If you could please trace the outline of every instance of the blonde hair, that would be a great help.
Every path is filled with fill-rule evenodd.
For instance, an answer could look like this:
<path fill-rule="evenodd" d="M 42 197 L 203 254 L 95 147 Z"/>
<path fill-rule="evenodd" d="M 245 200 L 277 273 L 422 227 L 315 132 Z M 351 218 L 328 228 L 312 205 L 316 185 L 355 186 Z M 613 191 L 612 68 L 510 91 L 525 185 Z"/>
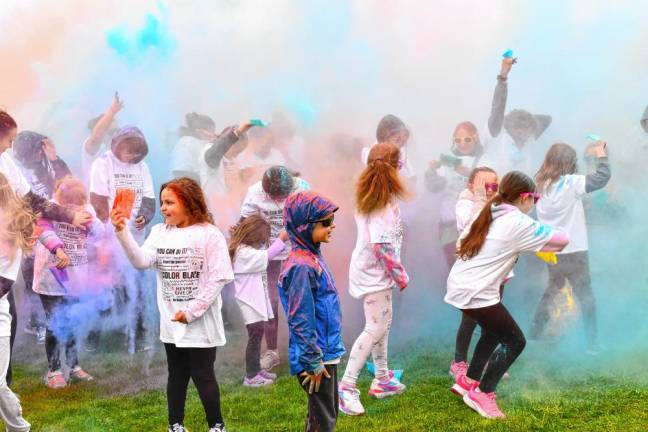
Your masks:
<path fill-rule="evenodd" d="M 35 226 L 37 218 L 25 201 L 17 197 L 4 174 L 0 173 L 0 212 L 2 216 L 0 219 L 0 237 L 3 249 L 2 253 L 13 259 L 16 251 L 19 248 L 28 253 L 33 246 L 35 241 Z"/>

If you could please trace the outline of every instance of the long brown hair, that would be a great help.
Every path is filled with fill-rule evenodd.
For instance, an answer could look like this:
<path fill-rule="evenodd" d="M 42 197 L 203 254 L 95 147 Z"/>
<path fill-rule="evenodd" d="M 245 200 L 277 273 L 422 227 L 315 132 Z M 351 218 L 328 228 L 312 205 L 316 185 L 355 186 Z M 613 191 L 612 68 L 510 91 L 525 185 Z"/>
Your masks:
<path fill-rule="evenodd" d="M 261 216 L 255 214 L 242 219 L 236 224 L 229 228 L 230 240 L 228 248 L 231 260 L 233 261 L 238 247 L 243 244 L 254 247 L 259 247 L 267 243 L 271 234 L 271 228 L 269 223 Z"/>
<path fill-rule="evenodd" d="M 492 204 L 498 205 L 504 203 L 513 204 L 520 196 L 520 194 L 527 192 L 535 192 L 536 188 L 535 184 L 531 178 L 522 172 L 516 171 L 511 171 L 504 176 L 500 182 L 498 192 L 488 201 L 472 224 L 469 232 L 466 237 L 462 239 L 458 251 L 458 256 L 463 260 L 467 260 L 477 255 L 483 246 L 493 220 L 492 213 Z"/>
<path fill-rule="evenodd" d="M 35 240 L 35 226 L 37 218 L 24 200 L 17 197 L 4 174 L 0 173 L 0 213 L 2 213 L 0 224 L 0 240 L 3 246 L 8 246 L 7 255 L 13 259 L 16 249 L 20 248 L 26 252 L 30 251 L 34 244 Z"/>
<path fill-rule="evenodd" d="M 161 194 L 164 189 L 168 189 L 174 192 L 186 210 L 189 220 L 189 225 L 204 223 L 214 224 L 213 219 L 207 208 L 206 201 L 202 189 L 196 181 L 187 177 L 180 178 L 171 180 L 163 184 L 160 189 L 160 202 L 161 200 Z"/>
<path fill-rule="evenodd" d="M 550 147 L 546 154 L 542 165 L 536 174 L 535 179 L 541 193 L 547 190 L 547 188 L 557 181 L 562 175 L 573 174 L 577 172 L 577 153 L 572 147 L 564 143 L 556 143 Z"/>
<path fill-rule="evenodd" d="M 398 170 L 400 157 L 400 150 L 393 145 L 385 143 L 378 143 L 371 148 L 368 156 L 367 165 L 361 174 L 356 184 L 356 204 L 358 211 L 362 214 L 367 215 L 375 211 L 383 208 L 395 197 L 403 199 L 407 196 L 407 192 L 399 176 Z"/>

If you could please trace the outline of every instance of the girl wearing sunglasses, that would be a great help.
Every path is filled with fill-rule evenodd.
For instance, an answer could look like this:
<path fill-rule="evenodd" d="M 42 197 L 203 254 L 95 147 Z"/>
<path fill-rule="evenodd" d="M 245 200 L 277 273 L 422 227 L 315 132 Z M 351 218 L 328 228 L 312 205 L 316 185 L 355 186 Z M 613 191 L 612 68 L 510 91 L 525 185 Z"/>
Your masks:
<path fill-rule="evenodd" d="M 465 187 L 472 169 L 479 166 L 484 150 L 477 127 L 471 121 L 463 121 L 455 127 L 452 138 L 450 154 L 442 154 L 439 159 L 430 161 L 428 169 L 425 174 L 425 183 L 428 190 L 433 193 L 440 193 L 439 238 L 449 269 L 455 260 L 455 246 L 459 233 L 456 229 L 455 206 L 458 197 Z M 498 136 L 502 130 L 507 93 L 507 77 L 515 60 L 511 58 L 505 58 L 502 62 L 500 73 L 497 78 L 497 84 L 494 91 L 490 115 L 488 121 L 488 130 L 482 132 L 487 136 Z"/>
<path fill-rule="evenodd" d="M 500 380 L 525 347 L 526 340 L 515 320 L 501 302 L 500 289 L 522 252 L 561 251 L 569 242 L 566 234 L 534 220 L 526 215 L 534 207 L 536 186 L 531 178 L 517 170 L 504 175 L 499 185 L 498 192 L 487 201 L 475 220 L 460 236 L 458 251 L 458 258 L 451 270 L 447 283 L 447 292 L 444 300 L 477 322 L 481 328 L 481 336 L 477 344 L 467 372 L 457 379 L 456 391 L 463 396 L 464 403 L 486 418 L 505 418 L 497 405 L 495 390 Z"/>
<path fill-rule="evenodd" d="M 368 392 L 371 396 L 382 398 L 402 393 L 406 388 L 388 368 L 387 359 L 388 338 L 392 319 L 392 291 L 396 286 L 402 291 L 408 286 L 409 278 L 400 260 L 403 231 L 398 201 L 407 195 L 398 171 L 398 163 L 400 159 L 400 150 L 391 144 L 379 143 L 371 148 L 368 157 L 368 162 L 356 185 L 356 207 L 357 242 L 351 258 L 349 273 L 349 294 L 356 299 L 362 299 L 366 318 L 365 328 L 353 345 L 345 372 L 339 387 L 339 409 L 347 415 L 360 415 L 365 413 L 356 383 L 368 357 L 372 355 L 375 366 L 375 377 Z"/>
<path fill-rule="evenodd" d="M 592 153 L 597 159 L 597 166 L 595 171 L 587 175 L 577 175 L 577 153 L 571 146 L 561 143 L 554 144 L 547 152 L 543 163 L 535 178 L 542 196 L 537 207 L 538 220 L 564 230 L 570 237 L 571 242 L 558 256 L 558 264 L 548 266 L 549 278 L 546 290 L 537 308 L 532 328 L 532 337 L 537 338 L 542 336 L 550 316 L 550 309 L 556 296 L 568 279 L 583 314 L 586 333 L 586 353 L 595 354 L 598 350 L 595 300 L 590 281 L 588 251 L 588 241 L 583 202 L 584 195 L 603 188 L 609 181 L 611 174 L 604 141 L 597 141 Z"/>

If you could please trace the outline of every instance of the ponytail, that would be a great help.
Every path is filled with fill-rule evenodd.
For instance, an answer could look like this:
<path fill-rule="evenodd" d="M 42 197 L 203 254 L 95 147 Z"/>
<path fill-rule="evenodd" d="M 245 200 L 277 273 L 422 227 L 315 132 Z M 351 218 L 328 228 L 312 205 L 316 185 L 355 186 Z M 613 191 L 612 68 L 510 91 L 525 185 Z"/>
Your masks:
<path fill-rule="evenodd" d="M 398 169 L 400 157 L 400 150 L 393 145 L 385 143 L 380 143 L 373 146 L 369 154 L 366 168 L 362 172 L 356 184 L 356 205 L 359 213 L 367 215 L 386 206 L 392 201 L 394 197 L 403 199 L 407 196 L 407 192 L 399 176 Z"/>

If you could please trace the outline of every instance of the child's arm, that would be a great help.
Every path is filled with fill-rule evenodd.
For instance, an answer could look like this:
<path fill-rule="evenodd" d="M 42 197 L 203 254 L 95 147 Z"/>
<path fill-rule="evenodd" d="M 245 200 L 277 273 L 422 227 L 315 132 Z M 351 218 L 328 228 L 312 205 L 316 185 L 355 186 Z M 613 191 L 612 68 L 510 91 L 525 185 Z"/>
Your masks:
<path fill-rule="evenodd" d="M 279 236 L 272 244 L 267 250 L 268 256 L 268 261 L 272 260 L 277 256 L 282 253 L 285 248 L 285 240 L 287 239 L 287 235 L 285 231 L 282 231 Z"/>
<path fill-rule="evenodd" d="M 55 233 L 52 223 L 48 220 L 43 218 L 39 218 L 37 222 L 37 226 L 42 230 L 38 238 L 39 242 L 52 254 L 56 254 L 58 249 L 63 248 L 64 244 Z"/>
<path fill-rule="evenodd" d="M 566 233 L 558 230 L 555 230 L 552 235 L 548 242 L 539 250 L 542 252 L 559 252 L 563 250 L 567 246 L 569 242 L 569 238 Z"/>
<path fill-rule="evenodd" d="M 611 177 L 611 171 L 604 144 L 602 142 L 601 145 L 597 146 L 595 150 L 598 161 L 597 167 L 595 172 L 587 175 L 585 181 L 585 192 L 588 193 L 601 189 L 607 184 Z"/>
<path fill-rule="evenodd" d="M 11 289 L 14 282 L 14 281 L 1 276 L 0 277 L 0 297 L 2 297 L 6 295 Z"/>
<path fill-rule="evenodd" d="M 144 165 L 145 168 L 144 173 L 144 187 L 142 200 L 139 212 L 136 218 L 136 225 L 138 229 L 142 229 L 154 218 L 156 206 L 155 198 L 155 194 L 153 190 L 153 184 L 151 175 L 147 165 Z"/>
<path fill-rule="evenodd" d="M 185 314 L 185 319 L 189 323 L 201 317 L 211 306 L 221 292 L 224 286 L 232 280 L 230 276 L 232 272 L 228 253 L 224 238 L 211 234 L 205 248 L 205 264 L 207 273 L 204 285 L 200 286 L 197 294 L 194 299 L 189 302 L 184 310 Z"/>
<path fill-rule="evenodd" d="M 299 354 L 298 362 L 304 371 L 317 375 L 321 373 L 324 368 L 322 351 L 317 344 L 317 328 L 313 292 L 316 282 L 312 276 L 312 268 L 305 266 L 295 266 L 284 279 L 285 284 L 282 288 L 286 293 L 287 301 L 285 306 L 290 335 L 294 338 L 299 348 Z"/>
<path fill-rule="evenodd" d="M 388 275 L 399 287 L 401 291 L 407 287 L 409 282 L 409 277 L 399 259 L 397 258 L 394 246 L 390 243 L 374 243 L 373 246 L 374 254 L 385 270 Z"/>
<path fill-rule="evenodd" d="M 102 157 L 93 162 L 90 173 L 90 181 L 89 188 L 90 204 L 94 207 L 97 217 L 104 223 L 108 221 L 110 217 L 109 200 L 110 192 L 109 187 L 108 168 L 106 162 Z"/>
<path fill-rule="evenodd" d="M 112 103 L 106 112 L 97 123 L 93 129 L 90 136 L 84 143 L 84 151 L 90 155 L 94 155 L 99 151 L 103 139 L 118 112 L 123 108 L 123 103 L 119 98 L 118 93 L 115 93 Z"/>
<path fill-rule="evenodd" d="M 503 125 L 508 93 L 507 78 L 509 72 L 512 66 L 515 62 L 514 58 L 506 57 L 502 61 L 500 73 L 497 78 L 498 81 L 494 91 L 490 115 L 488 121 L 489 134 L 493 137 L 497 137 L 500 133 Z"/>
<path fill-rule="evenodd" d="M 124 219 L 120 220 L 117 216 L 112 216 L 114 227 L 115 225 L 116 236 L 129 260 L 134 267 L 138 269 L 144 269 L 149 268 L 155 265 L 157 256 L 156 249 L 153 243 L 158 231 L 152 231 L 141 247 L 137 243 L 134 239 L 129 229 L 126 228 L 126 224 Z"/>
<path fill-rule="evenodd" d="M 45 218 L 68 223 L 79 226 L 85 223 L 89 220 L 90 216 L 85 217 L 86 212 L 76 212 L 70 209 L 65 208 L 38 195 L 31 191 L 29 191 L 24 197 L 31 210 L 35 213 L 40 213 Z"/>

